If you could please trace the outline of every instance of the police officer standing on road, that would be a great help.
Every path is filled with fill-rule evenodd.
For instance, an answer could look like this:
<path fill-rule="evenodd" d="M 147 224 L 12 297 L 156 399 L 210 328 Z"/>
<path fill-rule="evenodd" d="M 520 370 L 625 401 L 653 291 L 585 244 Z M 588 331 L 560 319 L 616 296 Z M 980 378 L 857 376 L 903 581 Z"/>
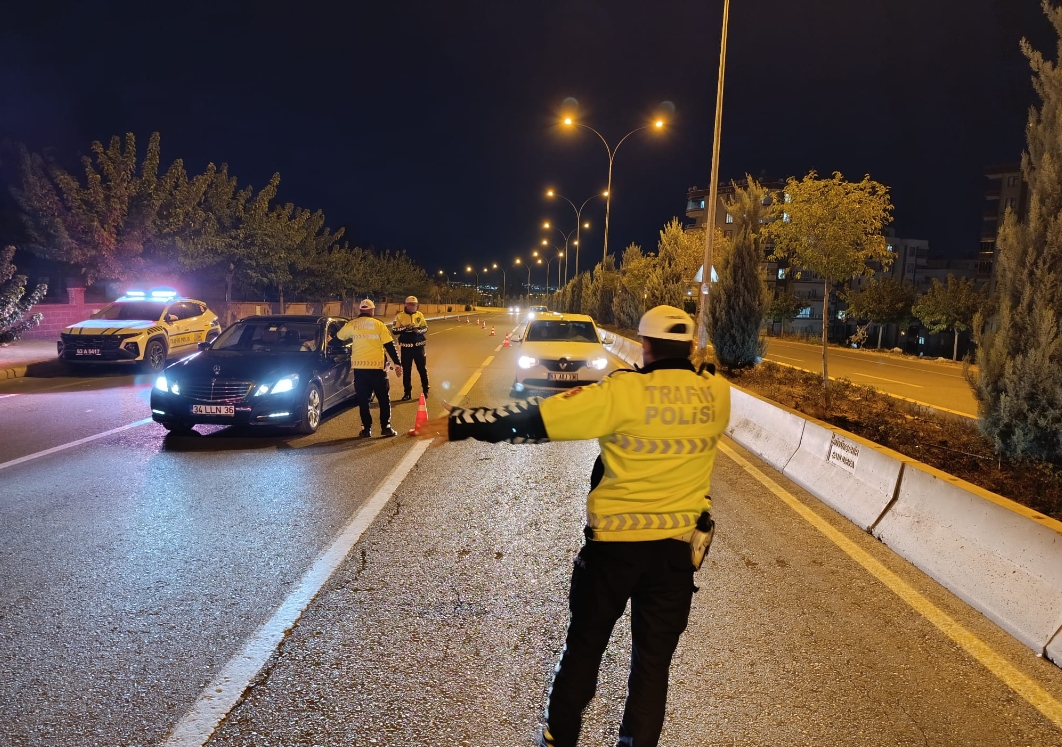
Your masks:
<path fill-rule="evenodd" d="M 428 328 L 425 317 L 418 309 L 419 300 L 414 296 L 410 296 L 405 299 L 404 309 L 397 314 L 393 324 L 394 330 L 398 335 L 398 342 L 402 358 L 404 393 L 402 401 L 412 400 L 412 386 L 411 382 L 413 365 L 416 364 L 420 375 L 422 391 L 425 397 L 429 394 L 429 385 L 426 364 L 426 337 Z"/>
<path fill-rule="evenodd" d="M 713 532 L 708 492 L 718 439 L 728 424 L 730 409 L 729 384 L 710 373 L 698 372 L 690 362 L 694 324 L 688 313 L 670 306 L 659 306 L 643 315 L 639 327 L 645 366 L 638 371 L 617 371 L 602 382 L 545 399 L 511 404 L 502 408 L 451 409 L 450 415 L 421 425 L 419 437 L 521 443 L 598 438 L 602 450 L 593 469 L 587 504 L 586 543 L 575 559 L 569 597 L 570 615 L 565 644 L 550 689 L 539 747 L 573 747 L 578 741 L 583 711 L 595 694 L 599 665 L 614 626 L 630 599 L 633 640 L 627 698 L 616 746 L 655 747 L 664 721 L 670 662 L 687 623 L 694 591 L 693 575 L 703 559 Z"/>
<path fill-rule="evenodd" d="M 371 421 L 370 399 L 374 393 L 379 403 L 381 434 L 384 438 L 398 435 L 391 425 L 391 409 L 389 381 L 387 377 L 385 352 L 395 364 L 398 373 L 402 374 L 402 368 L 392 335 L 385 324 L 374 318 L 375 304 L 367 298 L 360 303 L 358 317 L 347 322 L 336 335 L 339 340 L 351 340 L 351 366 L 355 387 L 355 399 L 359 405 L 363 429 L 359 435 L 360 439 L 371 437 Z"/>

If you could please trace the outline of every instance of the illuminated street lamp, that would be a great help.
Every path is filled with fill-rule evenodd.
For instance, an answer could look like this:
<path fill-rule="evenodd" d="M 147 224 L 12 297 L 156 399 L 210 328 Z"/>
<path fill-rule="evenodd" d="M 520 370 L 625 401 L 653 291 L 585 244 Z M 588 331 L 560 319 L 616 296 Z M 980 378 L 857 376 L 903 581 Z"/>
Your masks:
<path fill-rule="evenodd" d="M 529 262 L 524 264 L 526 264 L 528 272 L 527 283 L 527 295 L 528 303 L 530 306 L 530 285 L 531 263 Z M 523 261 L 519 258 L 516 258 L 514 265 L 521 265 Z M 534 252 L 535 256 L 537 256 L 537 252 Z"/>
<path fill-rule="evenodd" d="M 589 228 L 589 223 L 583 223 L 581 216 L 582 211 L 590 200 L 599 197 L 608 197 L 609 193 L 608 191 L 589 197 L 577 208 L 573 202 L 569 199 L 549 188 L 546 193 L 547 198 L 557 197 L 566 201 L 571 205 L 576 215 L 576 239 L 573 245 L 576 247 L 575 270 L 573 277 L 578 277 L 579 271 L 579 253 L 578 249 L 580 241 L 579 229 L 582 227 Z M 565 275 L 567 278 L 567 261 L 566 263 Z"/>
<path fill-rule="evenodd" d="M 662 129 L 664 125 L 663 120 L 658 119 L 654 122 L 635 129 L 629 132 L 616 144 L 615 148 L 611 147 L 603 136 L 595 129 L 587 125 L 574 121 L 570 116 L 564 119 L 564 125 L 579 127 L 590 130 L 598 136 L 606 147 L 609 159 L 608 181 L 605 194 L 606 198 L 606 210 L 604 234 L 604 246 L 603 259 L 608 253 L 608 238 L 611 192 L 611 179 L 614 159 L 619 147 L 630 136 L 640 131 L 651 128 Z"/>
<path fill-rule="evenodd" d="M 471 273 L 475 274 L 476 278 L 476 305 L 478 305 L 479 301 L 480 294 L 478 272 L 474 270 L 471 266 L 466 266 L 466 273 Z"/>

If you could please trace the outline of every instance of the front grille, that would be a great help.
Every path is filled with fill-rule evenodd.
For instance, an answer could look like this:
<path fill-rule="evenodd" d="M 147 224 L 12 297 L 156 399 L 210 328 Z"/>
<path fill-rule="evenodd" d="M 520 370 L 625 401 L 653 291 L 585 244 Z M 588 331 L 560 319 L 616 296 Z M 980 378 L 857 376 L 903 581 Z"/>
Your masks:
<path fill-rule="evenodd" d="M 563 372 L 568 373 L 575 372 L 586 366 L 586 360 L 572 360 L 566 361 L 566 368 L 561 368 L 559 360 L 541 360 L 541 365 L 545 367 L 548 371 L 557 372 Z"/>
<path fill-rule="evenodd" d="M 584 380 L 568 381 L 554 381 L 546 379 L 525 379 L 520 383 L 527 389 L 565 389 L 586 386 L 597 382 Z"/>
<path fill-rule="evenodd" d="M 252 389 L 254 382 L 228 379 L 212 379 L 214 380 L 188 383 L 178 381 L 181 395 L 187 398 L 203 402 L 218 403 L 235 403 L 244 400 Z"/>
<path fill-rule="evenodd" d="M 66 349 L 86 348 L 98 348 L 102 351 L 115 351 L 119 349 L 122 339 L 116 335 L 85 335 L 61 334 L 62 340 Z"/>

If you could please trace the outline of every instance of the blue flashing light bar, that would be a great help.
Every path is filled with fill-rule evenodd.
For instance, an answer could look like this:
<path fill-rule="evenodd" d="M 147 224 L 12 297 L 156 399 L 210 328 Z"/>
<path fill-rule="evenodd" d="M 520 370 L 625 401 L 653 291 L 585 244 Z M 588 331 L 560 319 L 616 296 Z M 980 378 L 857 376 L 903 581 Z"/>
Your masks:
<path fill-rule="evenodd" d="M 146 294 L 141 290 L 128 290 L 125 295 L 128 298 L 144 298 Z"/>

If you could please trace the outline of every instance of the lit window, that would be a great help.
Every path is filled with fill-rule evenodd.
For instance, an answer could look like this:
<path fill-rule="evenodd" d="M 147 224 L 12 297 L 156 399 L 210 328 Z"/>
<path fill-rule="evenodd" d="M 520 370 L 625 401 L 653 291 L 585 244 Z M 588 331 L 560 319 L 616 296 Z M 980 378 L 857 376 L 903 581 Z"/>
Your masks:
<path fill-rule="evenodd" d="M 734 222 L 733 216 L 729 213 L 726 213 L 725 223 L 730 224 Z"/>
<path fill-rule="evenodd" d="M 790 222 L 790 216 L 787 212 L 783 212 L 783 222 L 787 222 L 786 223 Z"/>
<path fill-rule="evenodd" d="M 887 247 L 887 251 L 890 252 L 894 252 L 895 250 L 893 245 L 892 244 L 888 244 Z"/>
<path fill-rule="evenodd" d="M 797 314 L 797 318 L 811 318 L 811 306 L 805 307 Z"/>
<path fill-rule="evenodd" d="M 703 198 L 700 202 L 700 208 L 703 209 L 705 208 L 705 201 Z"/>
<path fill-rule="evenodd" d="M 782 280 L 786 279 L 787 273 L 787 268 L 779 268 L 777 275 L 778 280 Z"/>

